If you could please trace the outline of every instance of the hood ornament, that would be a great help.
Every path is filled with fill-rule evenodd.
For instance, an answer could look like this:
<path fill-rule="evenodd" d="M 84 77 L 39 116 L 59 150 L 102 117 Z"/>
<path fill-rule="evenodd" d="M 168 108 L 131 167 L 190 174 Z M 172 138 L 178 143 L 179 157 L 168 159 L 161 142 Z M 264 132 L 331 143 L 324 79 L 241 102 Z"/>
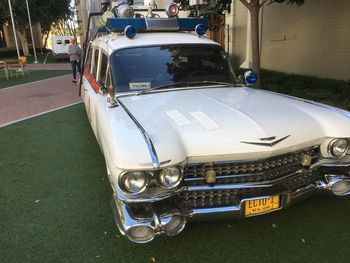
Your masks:
<path fill-rule="evenodd" d="M 282 138 L 275 140 L 276 138 L 276 136 L 269 137 L 265 138 L 260 138 L 259 140 L 264 142 L 251 142 L 241 141 L 241 143 L 250 144 L 254 145 L 263 146 L 272 147 L 286 139 L 292 135 L 289 135 Z"/>

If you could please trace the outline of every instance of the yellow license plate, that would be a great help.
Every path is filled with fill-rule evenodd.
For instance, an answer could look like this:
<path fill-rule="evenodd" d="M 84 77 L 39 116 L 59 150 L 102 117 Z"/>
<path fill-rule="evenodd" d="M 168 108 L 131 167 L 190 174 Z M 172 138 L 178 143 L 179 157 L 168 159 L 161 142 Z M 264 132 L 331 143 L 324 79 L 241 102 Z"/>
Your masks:
<path fill-rule="evenodd" d="M 249 200 L 245 201 L 245 216 L 250 216 L 262 214 L 276 210 L 280 208 L 281 206 L 280 201 L 280 197 L 281 196 L 277 195 L 272 197 Z"/>

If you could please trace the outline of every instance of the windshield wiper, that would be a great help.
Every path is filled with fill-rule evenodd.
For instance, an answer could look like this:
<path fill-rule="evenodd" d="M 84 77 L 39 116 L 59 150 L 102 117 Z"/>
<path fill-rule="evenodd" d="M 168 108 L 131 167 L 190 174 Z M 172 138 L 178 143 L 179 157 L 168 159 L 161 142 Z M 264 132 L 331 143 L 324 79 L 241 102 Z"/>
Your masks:
<path fill-rule="evenodd" d="M 212 81 L 178 81 L 180 82 L 176 82 L 169 84 L 163 85 L 152 88 L 146 89 L 138 93 L 137 95 L 141 95 L 149 93 L 155 90 L 167 89 L 168 88 L 180 86 L 184 86 L 186 87 L 194 85 L 214 85 L 227 86 L 231 86 L 235 84 L 233 83 L 226 82 Z"/>
<path fill-rule="evenodd" d="M 165 89 L 173 87 L 180 86 L 187 83 L 186 81 L 178 81 L 180 82 L 176 82 L 169 84 L 163 85 L 152 88 L 149 88 L 142 91 L 137 94 L 138 95 L 140 95 L 148 93 L 153 91 L 154 90 L 158 90 Z"/>

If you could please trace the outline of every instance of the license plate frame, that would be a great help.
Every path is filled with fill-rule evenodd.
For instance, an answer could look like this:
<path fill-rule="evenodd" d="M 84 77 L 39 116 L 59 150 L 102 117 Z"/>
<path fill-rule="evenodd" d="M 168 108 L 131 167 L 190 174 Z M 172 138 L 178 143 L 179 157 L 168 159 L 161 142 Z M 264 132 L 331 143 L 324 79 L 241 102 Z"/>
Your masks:
<path fill-rule="evenodd" d="M 281 195 L 272 195 L 274 196 L 260 197 L 249 199 L 244 201 L 244 213 L 245 217 L 257 216 L 260 215 L 272 212 L 281 209 Z"/>

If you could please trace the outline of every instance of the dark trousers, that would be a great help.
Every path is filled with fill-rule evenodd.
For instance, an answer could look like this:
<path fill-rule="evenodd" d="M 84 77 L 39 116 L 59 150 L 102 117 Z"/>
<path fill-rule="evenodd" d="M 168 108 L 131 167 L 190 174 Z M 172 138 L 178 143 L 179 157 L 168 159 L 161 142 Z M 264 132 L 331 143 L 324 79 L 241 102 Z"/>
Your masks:
<path fill-rule="evenodd" d="M 71 61 L 72 71 L 73 75 L 73 79 L 76 79 L 76 70 L 78 67 L 78 71 L 81 76 L 81 72 L 80 61 L 74 60 L 75 61 Z"/>

